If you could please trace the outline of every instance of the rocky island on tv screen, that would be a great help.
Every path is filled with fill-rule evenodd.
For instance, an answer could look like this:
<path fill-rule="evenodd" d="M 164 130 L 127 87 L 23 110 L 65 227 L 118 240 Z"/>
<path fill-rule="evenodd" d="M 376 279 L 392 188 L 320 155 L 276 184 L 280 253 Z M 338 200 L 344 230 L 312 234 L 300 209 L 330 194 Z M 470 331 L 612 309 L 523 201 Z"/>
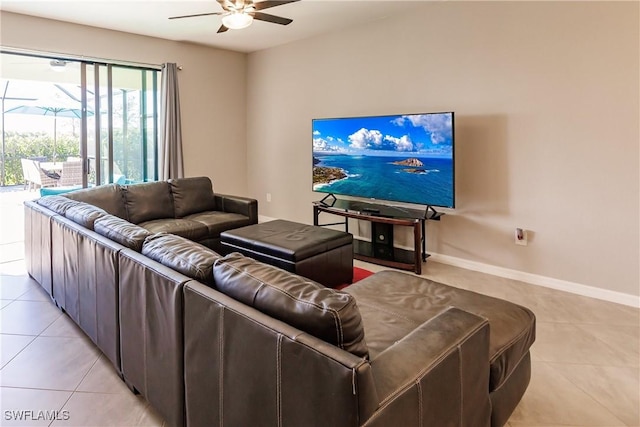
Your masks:
<path fill-rule="evenodd" d="M 313 137 L 313 190 L 319 192 L 375 199 L 453 208 L 455 204 L 454 177 L 454 114 L 450 112 L 438 113 L 328 119 L 314 119 L 312 123 Z"/>

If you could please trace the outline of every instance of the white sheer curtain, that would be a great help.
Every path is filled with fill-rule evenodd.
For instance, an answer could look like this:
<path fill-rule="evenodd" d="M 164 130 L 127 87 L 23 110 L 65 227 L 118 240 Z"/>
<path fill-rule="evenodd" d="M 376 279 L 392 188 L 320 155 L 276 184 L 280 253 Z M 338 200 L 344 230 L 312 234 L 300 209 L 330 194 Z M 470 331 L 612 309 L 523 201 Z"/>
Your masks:
<path fill-rule="evenodd" d="M 161 81 L 161 105 L 160 110 L 162 127 L 161 132 L 159 156 L 159 179 L 164 180 L 172 178 L 180 178 L 184 176 L 182 145 L 181 126 L 180 105 L 177 74 L 178 70 L 176 63 L 164 63 Z"/>

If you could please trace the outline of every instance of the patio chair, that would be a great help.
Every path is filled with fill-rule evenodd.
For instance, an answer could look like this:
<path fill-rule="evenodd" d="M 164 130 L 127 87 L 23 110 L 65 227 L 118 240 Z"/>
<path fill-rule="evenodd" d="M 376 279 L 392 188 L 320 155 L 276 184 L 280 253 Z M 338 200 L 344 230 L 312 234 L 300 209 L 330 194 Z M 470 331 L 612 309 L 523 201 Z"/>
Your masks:
<path fill-rule="evenodd" d="M 31 189 L 31 185 L 32 179 L 30 174 L 31 174 L 32 169 L 29 164 L 30 160 L 25 158 L 21 158 L 21 163 L 23 175 L 24 183 L 24 189 L 28 189 L 27 188 Z"/>
<path fill-rule="evenodd" d="M 82 185 L 82 161 L 67 161 L 62 163 L 62 167 L 61 176 L 59 183 L 60 186 L 75 186 Z"/>
<path fill-rule="evenodd" d="M 57 186 L 59 180 L 51 177 L 47 176 L 40 166 L 39 162 L 29 159 L 21 159 L 21 162 L 23 170 L 23 176 L 25 181 L 25 185 L 29 190 L 37 188 Z"/>

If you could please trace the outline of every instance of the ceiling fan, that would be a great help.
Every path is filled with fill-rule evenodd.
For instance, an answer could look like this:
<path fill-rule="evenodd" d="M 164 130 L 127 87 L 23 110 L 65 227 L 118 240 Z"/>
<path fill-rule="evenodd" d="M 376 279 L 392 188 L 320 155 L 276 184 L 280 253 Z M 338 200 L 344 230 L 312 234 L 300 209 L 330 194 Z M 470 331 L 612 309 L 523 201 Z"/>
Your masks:
<path fill-rule="evenodd" d="M 264 13 L 259 11 L 269 8 L 299 1 L 301 0 L 267 0 L 256 2 L 249 0 L 217 0 L 223 9 L 223 12 L 216 12 L 196 14 L 170 17 L 169 19 L 177 19 L 215 15 L 222 15 L 222 24 L 217 33 L 225 32 L 230 29 L 240 29 L 248 27 L 252 23 L 254 19 L 282 25 L 287 25 L 291 23 L 291 19 L 285 18 Z"/>

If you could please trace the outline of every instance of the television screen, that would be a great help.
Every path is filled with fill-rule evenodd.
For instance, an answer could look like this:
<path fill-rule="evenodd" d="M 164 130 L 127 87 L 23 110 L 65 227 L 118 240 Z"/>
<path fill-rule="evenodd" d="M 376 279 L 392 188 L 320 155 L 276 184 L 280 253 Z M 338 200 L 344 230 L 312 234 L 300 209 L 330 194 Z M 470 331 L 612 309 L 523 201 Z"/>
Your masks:
<path fill-rule="evenodd" d="M 454 112 L 325 119 L 312 120 L 313 144 L 313 190 L 318 192 L 450 208 L 455 207 L 454 170 Z"/>

